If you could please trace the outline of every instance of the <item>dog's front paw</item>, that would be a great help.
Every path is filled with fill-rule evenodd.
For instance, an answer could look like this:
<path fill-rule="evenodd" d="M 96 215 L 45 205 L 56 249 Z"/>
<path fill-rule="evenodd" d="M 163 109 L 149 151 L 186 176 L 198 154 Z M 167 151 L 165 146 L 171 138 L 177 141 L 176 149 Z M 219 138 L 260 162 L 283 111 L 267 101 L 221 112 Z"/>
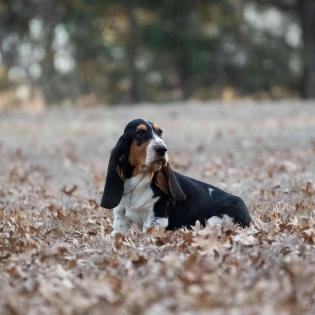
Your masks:
<path fill-rule="evenodd" d="M 126 233 L 119 231 L 114 230 L 111 232 L 111 236 L 113 236 L 113 237 L 120 234 L 123 235 L 127 234 Z"/>
<path fill-rule="evenodd" d="M 155 227 L 159 226 L 158 227 L 166 228 L 168 225 L 168 218 L 160 217 L 154 217 L 151 223 L 151 226 Z"/>

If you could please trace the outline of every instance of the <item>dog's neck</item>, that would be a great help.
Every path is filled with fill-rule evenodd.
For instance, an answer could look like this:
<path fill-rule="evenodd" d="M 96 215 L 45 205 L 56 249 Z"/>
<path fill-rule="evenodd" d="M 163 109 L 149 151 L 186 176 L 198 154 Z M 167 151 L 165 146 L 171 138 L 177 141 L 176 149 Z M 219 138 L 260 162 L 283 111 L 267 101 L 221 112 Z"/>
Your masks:
<path fill-rule="evenodd" d="M 124 187 L 124 195 L 133 193 L 134 192 L 138 190 L 142 190 L 149 187 L 151 185 L 151 181 L 153 176 L 153 174 L 144 172 L 146 173 L 141 173 L 126 180 Z"/>

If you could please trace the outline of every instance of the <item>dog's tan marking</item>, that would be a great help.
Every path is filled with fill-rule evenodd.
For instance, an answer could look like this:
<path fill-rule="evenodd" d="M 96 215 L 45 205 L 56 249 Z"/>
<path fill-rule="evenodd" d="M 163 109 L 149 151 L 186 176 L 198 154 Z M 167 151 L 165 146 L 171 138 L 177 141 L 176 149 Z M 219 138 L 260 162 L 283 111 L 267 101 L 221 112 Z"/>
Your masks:
<path fill-rule="evenodd" d="M 141 124 L 137 126 L 137 131 L 140 130 L 147 131 L 147 126 L 143 124 Z"/>
<path fill-rule="evenodd" d="M 143 167 L 145 163 L 146 157 L 146 153 L 147 147 L 149 143 L 149 140 L 140 145 L 137 144 L 135 139 L 132 144 L 131 144 L 129 156 L 129 161 L 132 166 L 134 166 L 133 176 L 135 176 L 139 174 L 139 173 L 143 171 Z"/>
<path fill-rule="evenodd" d="M 153 126 L 153 130 L 158 134 L 162 132 L 162 130 L 158 125 L 154 123 Z"/>
<path fill-rule="evenodd" d="M 167 162 L 167 165 L 163 166 L 159 171 L 155 172 L 154 177 L 155 184 L 167 195 L 169 196 L 171 195 L 170 190 L 168 176 L 169 176 L 170 168 L 169 164 Z"/>
<path fill-rule="evenodd" d="M 119 177 L 123 179 L 124 178 L 122 169 L 118 166 L 116 167 L 116 171 Z"/>

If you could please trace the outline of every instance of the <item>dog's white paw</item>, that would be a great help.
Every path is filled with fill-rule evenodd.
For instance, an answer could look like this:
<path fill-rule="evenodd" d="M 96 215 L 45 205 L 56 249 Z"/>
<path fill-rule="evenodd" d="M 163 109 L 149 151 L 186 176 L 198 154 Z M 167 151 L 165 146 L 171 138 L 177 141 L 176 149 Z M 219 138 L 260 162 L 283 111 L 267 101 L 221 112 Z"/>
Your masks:
<path fill-rule="evenodd" d="M 222 225 L 223 221 L 223 219 L 217 216 L 215 216 L 211 217 L 211 218 L 207 220 L 208 224 L 215 225 Z"/>
<path fill-rule="evenodd" d="M 166 228 L 168 225 L 168 218 L 158 217 L 156 217 L 152 220 L 151 225 L 155 227 L 160 226 L 158 227 Z"/>

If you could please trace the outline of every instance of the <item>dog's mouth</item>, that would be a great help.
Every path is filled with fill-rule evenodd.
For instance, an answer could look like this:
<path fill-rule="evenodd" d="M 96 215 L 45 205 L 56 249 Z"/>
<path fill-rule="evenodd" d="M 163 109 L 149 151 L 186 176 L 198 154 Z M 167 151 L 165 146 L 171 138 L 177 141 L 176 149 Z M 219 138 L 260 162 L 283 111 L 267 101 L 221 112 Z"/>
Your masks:
<path fill-rule="evenodd" d="M 164 157 L 162 158 L 160 158 L 156 160 L 156 163 L 159 164 L 165 165 L 167 163 L 167 159 Z"/>
<path fill-rule="evenodd" d="M 148 170 L 152 170 L 156 171 L 160 169 L 167 164 L 167 158 L 163 157 L 161 157 L 156 159 L 149 164 L 148 165 L 144 165 L 143 168 L 144 171 Z"/>
<path fill-rule="evenodd" d="M 165 166 L 167 163 L 167 158 L 165 155 L 164 157 L 160 157 L 156 159 L 153 161 L 152 161 L 151 165 L 153 166 L 157 165 L 155 166 Z"/>

